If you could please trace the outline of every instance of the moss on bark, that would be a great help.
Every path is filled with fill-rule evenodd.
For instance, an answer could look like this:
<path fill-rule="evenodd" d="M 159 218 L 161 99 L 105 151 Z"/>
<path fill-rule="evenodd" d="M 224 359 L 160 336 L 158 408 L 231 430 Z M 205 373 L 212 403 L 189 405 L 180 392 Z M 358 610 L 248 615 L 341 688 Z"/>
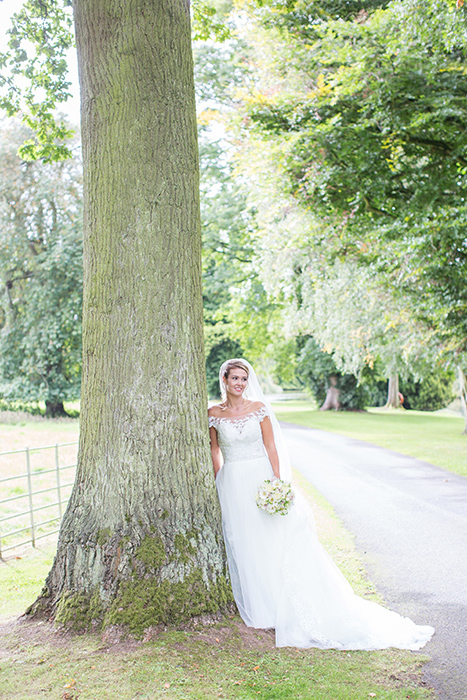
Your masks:
<path fill-rule="evenodd" d="M 230 587 L 223 576 L 213 583 L 205 583 L 201 569 L 194 569 L 181 581 L 175 582 L 168 580 L 159 581 L 151 579 L 129 581 L 122 584 L 119 593 L 106 614 L 103 623 L 104 627 L 111 625 L 125 626 L 133 636 L 140 637 L 148 627 L 163 624 L 175 624 L 203 614 L 215 614 L 220 608 L 227 609 L 233 600 Z"/>
<path fill-rule="evenodd" d="M 157 535 L 147 535 L 136 550 L 135 555 L 136 559 L 142 562 L 147 570 L 158 570 L 164 562 L 166 558 L 166 554 L 162 538 Z"/>
<path fill-rule="evenodd" d="M 97 545 L 103 546 L 104 545 L 109 541 L 112 535 L 112 531 L 108 528 L 105 528 L 98 531 L 96 541 Z"/>
<path fill-rule="evenodd" d="M 159 581 L 153 578 L 135 579 L 122 584 L 118 595 L 107 610 L 102 602 L 98 591 L 89 594 L 66 592 L 60 600 L 55 613 L 55 623 L 77 632 L 83 632 L 92 628 L 105 628 L 112 625 L 124 627 L 129 633 L 136 637 L 141 637 L 147 628 L 162 624 L 166 625 L 179 623 L 201 615 L 218 613 L 219 609 L 227 610 L 233 601 L 231 589 L 225 577 L 219 577 L 216 582 L 206 583 L 201 569 L 194 569 L 181 581 L 175 582 L 168 580 Z"/>
<path fill-rule="evenodd" d="M 85 631 L 94 626 L 100 626 L 104 615 L 104 607 L 97 590 L 93 594 L 73 593 L 69 590 L 61 598 L 55 613 L 55 622 L 77 632 Z"/>
<path fill-rule="evenodd" d="M 120 560 L 123 543 L 130 544 L 128 579 L 120 582 L 115 593 L 109 598 L 101 585 L 85 592 L 68 590 L 63 593 L 56 605 L 53 615 L 56 623 L 77 632 L 82 632 L 91 628 L 104 628 L 116 625 L 124 628 L 135 637 L 141 637 L 148 627 L 180 623 L 201 615 L 214 614 L 231 606 L 233 599 L 231 588 L 224 575 L 213 570 L 208 574 L 199 563 L 203 537 L 193 528 L 176 534 L 170 547 L 153 528 L 134 550 L 127 538 L 120 539 L 117 549 Z M 102 531 L 98 549 L 108 544 L 108 533 Z"/>

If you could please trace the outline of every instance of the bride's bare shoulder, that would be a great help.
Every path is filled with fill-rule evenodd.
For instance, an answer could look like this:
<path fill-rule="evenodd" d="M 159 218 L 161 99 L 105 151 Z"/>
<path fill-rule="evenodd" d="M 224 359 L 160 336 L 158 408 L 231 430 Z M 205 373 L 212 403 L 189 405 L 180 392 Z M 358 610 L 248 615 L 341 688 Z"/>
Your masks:
<path fill-rule="evenodd" d="M 208 410 L 208 415 L 212 417 L 222 417 L 225 412 L 225 408 L 226 407 L 221 404 L 216 404 L 218 405 L 211 406 Z"/>

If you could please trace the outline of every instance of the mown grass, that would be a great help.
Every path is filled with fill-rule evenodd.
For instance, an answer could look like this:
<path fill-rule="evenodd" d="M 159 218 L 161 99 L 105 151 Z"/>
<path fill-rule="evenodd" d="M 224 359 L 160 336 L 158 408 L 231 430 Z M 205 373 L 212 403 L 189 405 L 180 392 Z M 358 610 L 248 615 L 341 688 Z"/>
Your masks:
<path fill-rule="evenodd" d="M 56 537 L 52 537 L 49 542 L 36 549 L 29 547 L 19 548 L 6 553 L 4 561 L 0 561 L 0 597 L 1 601 L 0 620 L 13 619 L 21 615 L 38 596 L 48 573 L 51 568 L 56 548 Z"/>
<path fill-rule="evenodd" d="M 279 420 L 304 426 L 337 433 L 396 451 L 428 462 L 461 475 L 467 476 L 467 435 L 463 434 L 464 422 L 463 418 L 452 415 L 414 411 L 371 409 L 365 412 L 319 411 L 312 403 L 305 400 L 278 402 L 274 404 L 274 409 Z"/>
<path fill-rule="evenodd" d="M 273 649 L 267 635 L 258 633 L 255 639 L 243 637 L 238 625 L 234 620 L 227 620 L 206 630 L 169 630 L 162 632 L 156 640 L 140 645 L 118 645 L 109 648 L 97 637 L 86 636 L 74 638 L 33 637 L 26 628 L 21 639 L 16 636 L 18 646 L 13 659 L 0 665 L 0 689 L 2 696 L 11 700 L 28 700 L 39 697 L 45 700 L 158 700 L 209 700 L 213 698 L 271 700 L 364 700 L 369 697 L 384 700 L 427 700 L 430 691 L 417 685 L 416 679 L 420 658 L 403 652 L 386 651 L 369 653 L 359 652 L 346 653 L 314 650 Z"/>
<path fill-rule="evenodd" d="M 7 420 L 8 415 L 0 412 L 0 452 L 25 449 L 27 447 L 33 448 L 78 440 L 79 430 L 79 421 L 75 419 L 47 419 L 40 416 L 31 418 L 28 414 L 20 414 L 10 415 L 8 422 L 2 422 Z"/>
<path fill-rule="evenodd" d="M 183 629 L 167 629 L 160 631 L 154 639 L 144 642 L 129 640 L 114 644 L 97 634 L 77 636 L 55 631 L 46 623 L 4 624 L 0 647 L 4 649 L 0 666 L 0 696 L 14 700 L 27 700 L 38 697 L 48 700 L 207 700 L 217 698 L 236 700 L 367 700 L 429 700 L 434 698 L 432 691 L 420 684 L 423 655 L 397 650 L 370 652 L 342 652 L 316 650 L 275 649 L 273 633 L 247 629 L 236 616 L 221 619 L 217 624 Z M 365 573 L 352 539 L 326 501 L 297 474 L 298 484 L 312 504 L 319 537 L 359 594 L 374 599 L 379 599 Z M 9 602 L 2 610 L 3 619 L 16 617 L 34 600 L 51 565 L 54 549 L 50 546 L 39 550 L 23 550 L 20 560 L 12 556 L 0 565 L 0 597 Z"/>

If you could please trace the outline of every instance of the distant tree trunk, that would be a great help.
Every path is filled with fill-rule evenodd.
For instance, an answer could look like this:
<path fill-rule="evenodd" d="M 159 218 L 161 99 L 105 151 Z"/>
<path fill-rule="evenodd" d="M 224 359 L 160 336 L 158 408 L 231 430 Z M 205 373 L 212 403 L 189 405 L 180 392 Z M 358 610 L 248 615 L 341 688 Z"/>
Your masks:
<path fill-rule="evenodd" d="M 387 401 L 385 407 L 388 408 L 400 408 L 401 405 L 399 389 L 399 377 L 397 373 L 393 373 L 389 378 L 388 383 L 388 390 Z"/>
<path fill-rule="evenodd" d="M 83 362 L 80 442 L 76 482 L 61 528 L 57 554 L 43 593 L 30 612 L 47 611 L 66 626 L 86 628 L 95 620 L 106 625 L 125 625 L 138 635 L 147 627 L 220 610 L 231 599 L 209 448 L 203 342 L 197 138 L 188 1 L 181 0 L 73 0 L 80 74 L 85 192 Z"/>
<path fill-rule="evenodd" d="M 59 417 L 63 417 L 68 415 L 65 410 L 63 402 L 57 401 L 46 400 L 45 403 L 46 407 L 45 416 L 52 418 Z"/>
<path fill-rule="evenodd" d="M 339 390 L 337 387 L 337 380 L 338 378 L 334 375 L 329 377 L 330 385 L 327 391 L 326 397 L 324 402 L 319 410 L 338 410 L 340 406 L 339 399 Z"/>
<path fill-rule="evenodd" d="M 467 379 L 465 374 L 462 368 L 458 365 L 458 373 L 460 392 L 460 398 L 464 416 L 465 422 L 464 430 L 464 434 L 467 434 Z"/>

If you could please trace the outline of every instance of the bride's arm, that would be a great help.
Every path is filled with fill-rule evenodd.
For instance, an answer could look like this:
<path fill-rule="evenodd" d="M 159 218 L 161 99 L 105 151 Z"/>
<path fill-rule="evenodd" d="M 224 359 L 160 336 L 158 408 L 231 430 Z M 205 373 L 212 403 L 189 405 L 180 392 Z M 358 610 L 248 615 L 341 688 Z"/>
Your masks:
<path fill-rule="evenodd" d="M 217 436 L 217 431 L 215 427 L 211 427 L 210 430 L 211 453 L 215 478 L 222 465 L 221 458 L 221 451 L 218 443 Z"/>
<path fill-rule="evenodd" d="M 269 460 L 271 464 L 274 476 L 280 478 L 279 458 L 275 444 L 272 425 L 269 417 L 265 417 L 261 422 L 261 426 L 263 441 Z"/>

